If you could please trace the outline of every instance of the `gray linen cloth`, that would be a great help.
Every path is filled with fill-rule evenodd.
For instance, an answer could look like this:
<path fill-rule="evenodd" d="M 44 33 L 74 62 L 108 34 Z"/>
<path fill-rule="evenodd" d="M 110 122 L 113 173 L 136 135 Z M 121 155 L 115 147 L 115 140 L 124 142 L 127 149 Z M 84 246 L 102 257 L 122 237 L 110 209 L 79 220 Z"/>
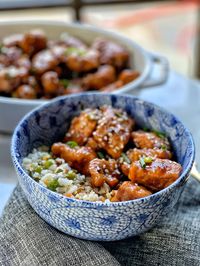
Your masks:
<path fill-rule="evenodd" d="M 26 266 L 45 265 L 96 266 L 100 265 L 105 266 L 119 265 L 138 266 L 155 266 L 159 265 L 163 266 L 167 265 L 172 266 L 200 266 L 200 184 L 196 181 L 190 178 L 178 203 L 170 215 L 166 217 L 153 229 L 142 235 L 125 240 L 114 242 L 94 242 L 81 240 L 62 234 L 47 224 L 32 210 L 19 186 L 16 187 L 8 203 L 0 220 L 0 265 L 5 266 L 9 266 L 28 265 Z"/>

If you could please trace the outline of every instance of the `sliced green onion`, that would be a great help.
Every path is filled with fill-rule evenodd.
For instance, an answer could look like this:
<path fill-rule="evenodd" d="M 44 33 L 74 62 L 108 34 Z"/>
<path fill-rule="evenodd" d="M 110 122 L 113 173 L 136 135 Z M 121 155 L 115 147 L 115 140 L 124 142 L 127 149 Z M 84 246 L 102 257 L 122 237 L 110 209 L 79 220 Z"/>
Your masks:
<path fill-rule="evenodd" d="M 145 169 L 146 169 L 146 165 L 152 163 L 153 159 L 152 157 L 147 157 L 143 156 L 141 157 L 140 157 L 139 161 L 142 168 Z"/>
<path fill-rule="evenodd" d="M 45 161 L 44 166 L 45 169 L 47 169 L 54 164 L 54 160 L 52 159 L 47 159 L 49 160 Z"/>
<path fill-rule="evenodd" d="M 37 166 L 35 170 L 34 171 L 40 174 L 42 171 L 42 167 L 41 166 Z"/>
<path fill-rule="evenodd" d="M 55 173 L 59 173 L 64 171 L 60 168 L 59 168 L 57 169 L 56 169 Z"/>
<path fill-rule="evenodd" d="M 65 177 L 71 180 L 75 179 L 77 175 L 76 174 L 73 170 L 70 170 L 66 175 Z"/>
<path fill-rule="evenodd" d="M 0 43 L 0 54 L 2 52 L 3 44 Z"/>
<path fill-rule="evenodd" d="M 129 164 L 131 163 L 130 159 L 128 157 L 125 153 L 122 153 L 121 156 L 123 159 L 123 161 Z"/>
<path fill-rule="evenodd" d="M 143 131 L 147 132 L 148 130 L 148 128 L 147 127 L 143 127 Z"/>
<path fill-rule="evenodd" d="M 139 160 L 139 162 L 142 168 L 145 169 L 146 168 L 146 164 L 144 160 L 144 157 L 141 157 Z"/>
<path fill-rule="evenodd" d="M 71 47 L 67 48 L 67 49 L 65 53 L 65 55 L 67 55 L 76 54 L 80 56 L 84 56 L 87 52 L 88 51 L 78 48 L 74 47 Z"/>
<path fill-rule="evenodd" d="M 69 86 L 70 82 L 68 79 L 61 79 L 59 80 L 60 84 L 64 86 L 64 88 L 67 88 Z"/>
<path fill-rule="evenodd" d="M 153 159 L 154 158 L 148 157 L 144 157 L 144 162 L 147 164 L 152 163 Z"/>
<path fill-rule="evenodd" d="M 105 157 L 103 153 L 99 151 L 98 153 L 97 151 L 97 154 L 100 159 L 104 159 Z"/>
<path fill-rule="evenodd" d="M 53 179 L 55 180 L 50 181 L 47 186 L 50 190 L 55 191 L 56 191 L 56 189 L 59 185 L 58 180 L 57 179 Z"/>
<path fill-rule="evenodd" d="M 78 143 L 74 141 L 69 141 L 66 143 L 70 148 L 74 148 L 78 146 Z"/>
<path fill-rule="evenodd" d="M 162 132 L 155 130 L 153 130 L 153 133 L 157 135 L 157 136 L 161 138 L 165 138 L 166 136 L 166 134 Z"/>
<path fill-rule="evenodd" d="M 115 113 L 116 116 L 120 118 L 120 116 L 121 118 L 123 114 L 121 113 Z"/>
<path fill-rule="evenodd" d="M 164 151 L 168 150 L 167 149 L 166 145 L 161 145 L 161 149 Z"/>

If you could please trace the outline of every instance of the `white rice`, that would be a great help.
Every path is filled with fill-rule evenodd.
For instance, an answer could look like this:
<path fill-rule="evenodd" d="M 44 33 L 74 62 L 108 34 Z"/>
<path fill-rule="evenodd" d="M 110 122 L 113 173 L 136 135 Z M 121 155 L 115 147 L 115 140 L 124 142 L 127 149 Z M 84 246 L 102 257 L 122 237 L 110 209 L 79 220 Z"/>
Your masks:
<path fill-rule="evenodd" d="M 91 185 L 90 178 L 83 175 L 72 169 L 63 159 L 59 158 L 53 158 L 51 153 L 48 151 L 48 147 L 44 146 L 34 150 L 27 157 L 23 159 L 23 166 L 29 175 L 35 180 L 45 187 L 64 195 L 70 197 L 77 199 L 96 202 L 97 201 L 110 202 L 111 195 L 112 193 L 110 187 L 105 182 L 102 187 L 98 188 L 93 188 Z"/>

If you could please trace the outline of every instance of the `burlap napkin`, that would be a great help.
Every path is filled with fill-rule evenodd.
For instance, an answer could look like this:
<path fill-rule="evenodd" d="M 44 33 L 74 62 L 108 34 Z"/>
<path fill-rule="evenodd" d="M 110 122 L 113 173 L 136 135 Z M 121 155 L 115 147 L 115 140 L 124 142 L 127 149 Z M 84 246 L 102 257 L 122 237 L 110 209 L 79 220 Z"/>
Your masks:
<path fill-rule="evenodd" d="M 12 195 L 0 221 L 0 265 L 9 266 L 28 265 L 26 266 L 45 265 L 96 266 L 100 265 L 105 266 L 119 265 L 142 266 L 146 265 L 150 266 L 165 265 L 173 266 L 177 265 L 200 266 L 200 184 L 191 178 L 188 182 L 180 199 L 173 212 L 162 220 L 155 228 L 144 234 L 123 241 L 98 243 L 94 242 L 80 240 L 63 234 L 54 229 L 46 223 L 32 210 L 18 185 Z"/>

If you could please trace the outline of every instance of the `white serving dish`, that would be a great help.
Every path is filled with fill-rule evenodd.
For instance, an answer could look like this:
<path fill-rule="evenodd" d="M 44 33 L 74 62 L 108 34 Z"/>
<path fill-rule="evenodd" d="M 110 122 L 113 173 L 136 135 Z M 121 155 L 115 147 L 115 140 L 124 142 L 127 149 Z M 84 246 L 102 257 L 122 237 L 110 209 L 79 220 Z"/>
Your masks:
<path fill-rule="evenodd" d="M 130 66 L 139 71 L 141 74 L 137 79 L 130 83 L 115 91 L 115 93 L 127 93 L 134 92 L 138 88 L 160 85 L 166 81 L 169 73 L 168 62 L 164 57 L 148 52 L 131 40 L 118 34 L 100 29 L 92 26 L 79 24 L 69 24 L 62 22 L 38 21 L 13 21 L 11 22 L 0 22 L 0 40 L 4 37 L 12 34 L 25 32 L 35 28 L 39 28 L 45 31 L 46 34 L 49 39 L 55 39 L 59 37 L 62 32 L 66 32 L 81 39 L 87 43 L 91 43 L 95 38 L 101 36 L 121 44 L 128 49 L 130 56 Z M 29 100 L 0 97 L 0 132 L 12 133 L 19 120 L 30 110 L 39 105 L 48 102 L 43 100 Z"/>

